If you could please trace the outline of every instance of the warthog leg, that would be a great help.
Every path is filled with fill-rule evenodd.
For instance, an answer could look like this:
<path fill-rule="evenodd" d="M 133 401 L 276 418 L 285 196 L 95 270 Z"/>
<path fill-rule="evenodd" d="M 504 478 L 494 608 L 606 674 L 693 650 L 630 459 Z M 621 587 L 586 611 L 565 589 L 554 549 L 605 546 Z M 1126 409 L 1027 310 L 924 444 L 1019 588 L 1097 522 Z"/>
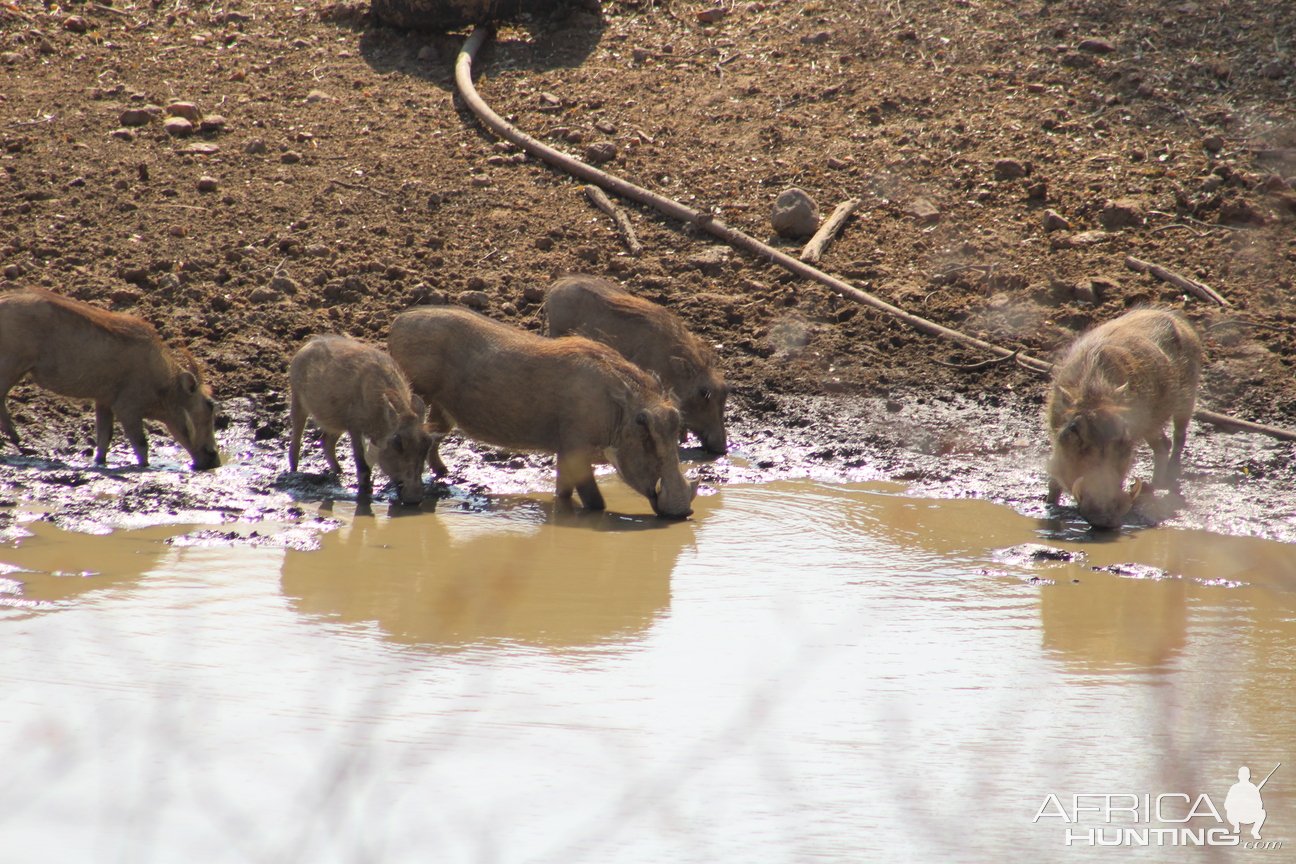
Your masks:
<path fill-rule="evenodd" d="M 1173 448 L 1170 455 L 1168 480 L 1170 489 L 1175 492 L 1179 492 L 1181 473 L 1181 459 L 1186 439 L 1187 429 L 1191 414 L 1185 414 L 1173 418 Z"/>
<path fill-rule="evenodd" d="M 454 427 L 453 420 L 436 404 L 428 399 L 427 430 L 432 436 L 432 443 L 429 449 L 427 461 L 430 468 L 436 477 L 442 477 L 448 474 L 448 469 L 439 454 L 439 447 L 443 439 Z"/>
<path fill-rule="evenodd" d="M 336 455 L 336 445 L 341 433 L 331 433 L 323 430 L 322 435 L 322 442 L 325 458 L 331 471 L 339 475 L 342 473 L 341 468 Z"/>
<path fill-rule="evenodd" d="M 107 463 L 107 454 L 113 434 L 114 414 L 109 405 L 96 403 L 95 410 L 96 440 L 96 447 L 95 462 L 102 465 Z"/>
<path fill-rule="evenodd" d="M 1148 436 L 1146 440 L 1153 452 L 1154 460 L 1154 467 L 1152 484 L 1155 488 L 1162 489 L 1167 488 L 1169 482 L 1171 442 L 1162 429 Z"/>
<path fill-rule="evenodd" d="M 296 473 L 298 469 L 302 436 L 307 419 L 307 412 L 300 402 L 295 392 L 291 397 L 290 412 L 290 429 L 289 462 L 290 471 Z"/>
<path fill-rule="evenodd" d="M 15 446 L 21 450 L 19 439 L 6 403 L 8 392 L 7 388 L 4 393 L 0 396 L 0 429 L 9 439 Z"/>
<path fill-rule="evenodd" d="M 601 510 L 605 508 L 604 500 L 597 486 L 593 472 L 592 463 L 588 453 L 558 453 L 557 482 L 556 497 L 561 501 L 570 501 L 573 491 L 578 494 L 583 505 L 589 510 Z"/>
<path fill-rule="evenodd" d="M 365 457 L 364 448 L 364 440 L 362 434 L 353 429 L 348 431 L 358 476 L 360 496 L 368 497 L 372 492 L 372 470 Z"/>
<path fill-rule="evenodd" d="M 1045 501 L 1047 504 L 1054 505 L 1058 504 L 1063 490 L 1062 485 L 1054 478 L 1050 476 L 1048 480 L 1048 487 Z"/>
<path fill-rule="evenodd" d="M 142 417 L 125 415 L 118 415 L 124 433 L 136 456 L 137 462 L 142 467 L 148 466 L 148 445 Z M 108 416 L 112 416 L 112 409 L 105 409 Z M 107 428 L 109 429 L 108 436 L 112 435 L 110 422 Z M 96 412 L 97 422 L 100 415 L 98 406 Z M 103 451 L 106 457 L 106 446 Z"/>

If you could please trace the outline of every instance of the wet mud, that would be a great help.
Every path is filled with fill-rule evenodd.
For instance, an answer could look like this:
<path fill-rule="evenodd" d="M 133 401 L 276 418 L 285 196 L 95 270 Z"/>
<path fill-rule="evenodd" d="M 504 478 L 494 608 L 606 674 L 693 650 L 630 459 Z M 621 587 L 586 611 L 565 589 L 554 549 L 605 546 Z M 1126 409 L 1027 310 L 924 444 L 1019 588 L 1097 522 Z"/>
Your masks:
<path fill-rule="evenodd" d="M 451 473 L 436 482 L 427 473 L 428 497 L 418 508 L 396 502 L 394 486 L 376 472 L 373 499 L 358 501 L 354 466 L 344 457 L 341 477 L 328 474 L 316 439 L 308 436 L 300 474 L 288 472 L 283 419 L 248 399 L 222 403 L 218 435 L 225 463 L 215 471 L 191 472 L 186 455 L 159 430 L 153 430 L 154 465 L 138 469 L 122 440 L 111 452 L 108 467 L 93 466 L 87 429 L 84 439 L 39 423 L 25 439 L 29 454 L 0 453 L 0 529 L 16 525 L 16 512 L 31 511 L 64 530 L 95 534 L 156 525 L 186 525 L 191 530 L 170 542 L 189 545 L 257 545 L 306 550 L 318 547 L 317 535 L 337 528 L 331 502 L 357 502 L 357 514 L 405 515 L 448 508 L 481 512 L 511 507 L 509 496 L 526 495 L 552 510 L 553 458 L 547 455 L 504 452 L 451 436 L 441 450 Z M 688 474 L 700 481 L 699 494 L 706 496 L 727 484 L 751 484 L 802 478 L 826 482 L 895 481 L 914 497 L 984 499 L 1007 505 L 1023 515 L 1050 520 L 1056 538 L 1095 536 L 1065 498 L 1059 507 L 1044 504 L 1047 443 L 1037 403 L 1013 396 L 893 394 L 887 398 L 779 395 L 735 399 L 730 420 L 731 451 L 723 457 L 710 457 L 690 438 L 682 452 Z M 1296 481 L 1292 445 L 1252 434 L 1231 434 L 1194 423 L 1185 456 L 1184 497 L 1161 494 L 1141 500 L 1122 532 L 1158 525 L 1296 542 Z M 1151 477 L 1150 455 L 1144 446 L 1131 476 Z M 633 496 L 626 509 L 639 517 L 650 513 L 648 503 Z M 613 474 L 609 466 L 599 467 L 600 479 Z"/>

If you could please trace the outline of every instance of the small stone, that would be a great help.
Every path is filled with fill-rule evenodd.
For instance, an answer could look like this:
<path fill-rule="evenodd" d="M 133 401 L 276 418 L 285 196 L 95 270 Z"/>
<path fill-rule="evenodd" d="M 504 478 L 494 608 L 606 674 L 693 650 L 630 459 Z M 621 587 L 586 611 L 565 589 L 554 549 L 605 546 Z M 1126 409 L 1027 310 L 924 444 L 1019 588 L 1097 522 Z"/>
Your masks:
<path fill-rule="evenodd" d="M 548 251 L 552 249 L 554 244 L 552 238 L 545 236 L 540 236 L 534 241 L 534 245 L 537 250 L 544 251 Z"/>
<path fill-rule="evenodd" d="M 1088 38 L 1083 40 L 1076 46 L 1078 50 L 1087 52 L 1093 54 L 1108 54 L 1113 53 L 1117 50 L 1115 44 L 1109 40 L 1104 38 Z"/>
<path fill-rule="evenodd" d="M 192 123 L 188 120 L 182 117 L 169 117 L 163 123 L 163 129 L 170 135 L 177 137 L 187 136 L 192 134 L 194 128 Z"/>
<path fill-rule="evenodd" d="M 420 62 L 427 63 L 434 63 L 439 60 L 439 53 L 436 47 L 431 44 L 426 44 L 418 50 L 417 58 Z"/>
<path fill-rule="evenodd" d="M 268 286 L 272 290 L 282 295 L 294 295 L 298 293 L 300 287 L 293 279 L 280 275 L 271 279 Z"/>
<path fill-rule="evenodd" d="M 1072 248 L 1082 248 L 1107 242 L 1116 235 L 1105 231 L 1093 230 L 1059 237 L 1052 241 L 1052 246 L 1059 249 Z"/>
<path fill-rule="evenodd" d="M 244 148 L 244 152 L 251 155 L 258 155 L 268 152 L 268 147 L 265 141 L 261 139 L 253 139 L 248 141 Z"/>
<path fill-rule="evenodd" d="M 152 118 L 152 113 L 142 108 L 131 108 L 123 111 L 119 116 L 119 123 L 124 127 L 136 127 L 146 125 Z"/>
<path fill-rule="evenodd" d="M 1023 177 L 1030 173 L 1030 166 L 1012 158 L 1003 158 L 995 161 L 993 166 L 994 176 L 996 180 L 1009 180 Z"/>
<path fill-rule="evenodd" d="M 545 298 L 546 293 L 543 286 L 535 285 L 527 285 L 523 290 L 522 295 L 523 301 L 528 304 L 540 304 Z"/>
<path fill-rule="evenodd" d="M 479 290 L 469 290 L 459 294 L 457 299 L 460 304 L 470 308 L 480 310 L 489 307 L 490 299 L 486 292 Z"/>
<path fill-rule="evenodd" d="M 596 129 L 600 132 L 606 135 L 612 135 L 616 134 L 617 129 L 615 125 L 608 121 L 604 120 L 600 120 L 594 124 Z"/>
<path fill-rule="evenodd" d="M 809 34 L 801 37 L 800 42 L 806 45 L 822 45 L 828 43 L 831 39 L 832 34 L 828 31 L 819 31 L 813 34 Z"/>
<path fill-rule="evenodd" d="M 585 152 L 586 159 L 594 164 L 601 164 L 611 161 L 617 157 L 617 147 L 612 141 L 598 141 L 592 143 L 586 147 Z"/>
<path fill-rule="evenodd" d="M 1218 135 L 1210 135 L 1203 138 L 1202 143 L 1203 149 L 1211 153 L 1217 153 L 1223 149 L 1225 143 L 1222 137 Z"/>
<path fill-rule="evenodd" d="M 770 217 L 772 226 L 779 236 L 787 238 L 799 238 L 808 237 L 816 231 L 820 222 L 820 212 L 817 204 L 803 189 L 792 187 L 780 193 L 773 206 Z"/>
<path fill-rule="evenodd" d="M 311 90 L 304 99 L 308 103 L 316 103 L 328 101 L 334 101 L 334 97 L 327 93 L 321 90 Z"/>
<path fill-rule="evenodd" d="M 226 118 L 221 115 L 211 115 L 201 119 L 198 126 L 199 133 L 215 133 L 222 132 L 225 128 L 227 124 Z"/>
<path fill-rule="evenodd" d="M 1099 215 L 1099 219 L 1104 228 L 1110 231 L 1119 230 L 1123 228 L 1141 226 L 1145 221 L 1144 209 L 1141 203 L 1133 199 L 1123 198 L 1114 200 L 1110 199 L 1105 202 Z"/>
<path fill-rule="evenodd" d="M 567 142 L 571 144 L 580 144 L 584 139 L 584 134 L 579 130 L 569 129 L 564 131 L 562 138 Z"/>
<path fill-rule="evenodd" d="M 470 181 L 471 185 L 475 187 L 482 188 L 492 185 L 492 180 L 489 175 L 479 174 L 472 177 Z"/>
<path fill-rule="evenodd" d="M 3 269 L 3 275 L 6 279 L 13 280 L 17 280 L 23 275 L 24 271 L 22 266 L 18 264 L 8 264 Z"/>
<path fill-rule="evenodd" d="M 191 102 L 178 101 L 171 103 L 165 107 L 164 111 L 167 116 L 171 116 L 182 117 L 194 124 L 198 124 L 203 116 L 197 105 Z"/>
<path fill-rule="evenodd" d="M 219 184 L 216 178 L 209 176 L 202 176 L 197 182 L 197 190 L 201 193 L 213 193 L 218 190 Z"/>
<path fill-rule="evenodd" d="M 64 28 L 70 32 L 81 34 L 86 33 L 88 29 L 88 23 L 82 16 L 72 15 L 64 19 L 62 23 Z"/>
<path fill-rule="evenodd" d="M 1261 67 L 1260 72 L 1262 76 L 1271 80 L 1275 80 L 1285 77 L 1288 73 L 1291 67 L 1289 64 L 1280 60 L 1272 60 Z"/>
<path fill-rule="evenodd" d="M 186 145 L 177 149 L 176 153 L 191 155 L 202 155 L 204 156 L 216 154 L 220 149 L 219 145 L 203 142 Z"/>
<path fill-rule="evenodd" d="M 689 257 L 687 261 L 687 266 L 701 271 L 704 275 L 713 276 L 719 276 L 729 262 L 729 246 L 710 246 Z"/>
<path fill-rule="evenodd" d="M 551 112 L 561 110 L 562 105 L 559 97 L 554 94 L 542 91 L 539 95 L 539 102 L 540 110 Z"/>
<path fill-rule="evenodd" d="M 302 155 L 296 151 L 289 150 L 281 154 L 280 161 L 283 164 L 296 164 L 302 161 Z"/>
<path fill-rule="evenodd" d="M 136 139 L 136 132 L 132 129 L 123 127 L 110 131 L 109 136 L 117 140 L 132 141 Z"/>
<path fill-rule="evenodd" d="M 268 286 L 262 286 L 255 289 L 248 295 L 248 299 L 253 303 L 262 304 L 274 302 L 282 299 L 282 295 Z"/>
<path fill-rule="evenodd" d="M 721 21 L 727 14 L 727 9 L 723 7 L 711 7 L 706 9 L 701 10 L 696 13 L 697 20 L 701 23 L 706 24 L 712 24 Z"/>
<path fill-rule="evenodd" d="M 12 51 L 7 51 L 0 53 L 0 61 L 7 65 L 15 65 L 22 58 L 20 53 Z"/>
<path fill-rule="evenodd" d="M 1053 210 L 1047 208 L 1043 215 L 1043 228 L 1045 232 L 1062 231 L 1070 231 L 1072 226 L 1069 220 Z"/>
<path fill-rule="evenodd" d="M 636 47 L 632 49 L 632 60 L 636 63 L 642 63 L 652 57 L 652 52 L 642 47 Z"/>
<path fill-rule="evenodd" d="M 941 213 L 937 205 L 929 199 L 924 197 L 919 197 L 911 200 L 903 207 L 903 211 L 921 224 L 933 224 L 939 221 Z"/>
<path fill-rule="evenodd" d="M 835 157 L 829 157 L 826 161 L 826 167 L 833 170 L 840 170 L 848 167 L 850 163 L 846 160 Z"/>

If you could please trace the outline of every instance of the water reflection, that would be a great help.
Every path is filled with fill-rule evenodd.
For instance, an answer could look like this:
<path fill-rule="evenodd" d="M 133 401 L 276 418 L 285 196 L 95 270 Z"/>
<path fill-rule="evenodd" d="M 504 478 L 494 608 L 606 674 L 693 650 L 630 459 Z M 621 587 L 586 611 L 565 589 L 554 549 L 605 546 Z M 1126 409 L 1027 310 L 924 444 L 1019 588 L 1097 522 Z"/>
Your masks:
<path fill-rule="evenodd" d="M 695 522 L 673 523 L 650 517 L 568 510 L 534 498 L 504 496 L 492 499 L 488 513 L 456 512 L 442 501 L 436 514 L 407 507 L 387 511 L 398 518 L 355 518 L 324 538 L 319 552 L 286 551 L 282 564 L 281 591 L 302 614 L 348 623 L 375 623 L 388 640 L 414 645 L 459 646 L 489 640 L 507 640 L 553 647 L 591 645 L 644 633 L 670 606 L 670 577 L 682 549 L 693 542 Z"/>

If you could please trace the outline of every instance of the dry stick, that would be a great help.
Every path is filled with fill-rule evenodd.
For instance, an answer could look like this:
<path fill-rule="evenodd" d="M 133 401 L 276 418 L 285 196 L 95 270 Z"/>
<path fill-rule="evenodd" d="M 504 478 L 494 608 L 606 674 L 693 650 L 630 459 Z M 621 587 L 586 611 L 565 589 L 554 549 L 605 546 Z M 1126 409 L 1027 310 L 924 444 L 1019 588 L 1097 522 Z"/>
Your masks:
<path fill-rule="evenodd" d="M 638 240 L 628 216 L 624 211 L 617 207 L 600 188 L 594 185 L 587 185 L 583 188 L 587 196 L 595 206 L 613 219 L 630 253 L 637 256 L 642 252 L 642 246 Z"/>
<path fill-rule="evenodd" d="M 1125 260 L 1126 266 L 1137 272 L 1149 274 L 1193 294 L 1201 299 L 1216 303 L 1223 306 L 1231 306 L 1228 300 L 1206 284 L 1188 278 L 1175 273 L 1159 265 L 1139 259 L 1133 256 L 1127 256 Z"/>
<path fill-rule="evenodd" d="M 861 200 L 857 198 L 852 198 L 838 205 L 831 215 L 818 230 L 804 248 L 800 256 L 800 260 L 813 264 L 818 262 L 826 249 L 835 239 L 842 229 L 848 219 L 861 204 Z"/>
<path fill-rule="evenodd" d="M 985 360 L 970 364 L 959 364 L 948 362 L 933 358 L 933 362 L 945 367 L 963 371 L 975 371 L 987 368 L 1011 361 L 1016 360 L 1019 352 L 1015 351 L 1006 357 L 998 357 Z"/>
<path fill-rule="evenodd" d="M 505 121 L 482 100 L 472 84 L 472 61 L 488 35 L 488 27 L 478 26 L 464 43 L 456 62 L 455 79 L 460 96 L 478 119 L 497 135 L 512 142 L 543 161 L 581 180 L 653 208 L 671 218 L 697 226 L 735 247 L 775 263 L 800 276 L 821 283 L 841 296 L 885 313 L 924 333 L 981 349 L 999 357 L 1016 356 L 1017 363 L 1027 369 L 1046 373 L 1052 370 L 1052 363 L 987 342 L 912 314 L 763 243 L 711 216 L 602 171 L 545 145 Z M 1260 433 L 1286 440 L 1296 440 L 1296 431 L 1263 425 L 1199 409 L 1194 416 L 1201 421 L 1221 426 Z"/>

